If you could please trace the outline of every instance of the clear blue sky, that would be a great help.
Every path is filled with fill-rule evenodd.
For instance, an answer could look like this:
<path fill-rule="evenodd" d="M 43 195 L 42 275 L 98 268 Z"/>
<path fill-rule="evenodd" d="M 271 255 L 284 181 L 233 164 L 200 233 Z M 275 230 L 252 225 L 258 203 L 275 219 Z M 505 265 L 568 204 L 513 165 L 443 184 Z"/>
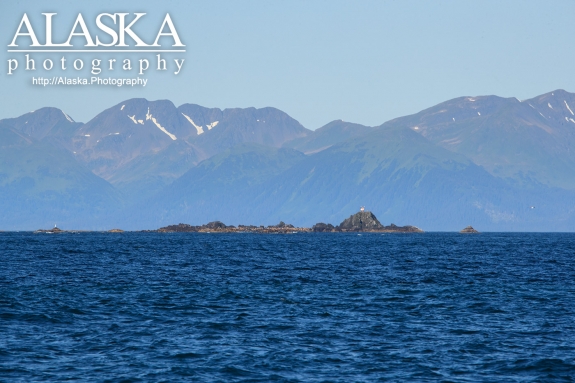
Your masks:
<path fill-rule="evenodd" d="M 0 0 L 0 38 L 5 48 L 0 51 L 1 69 L 0 118 L 14 117 L 43 106 L 54 106 L 62 109 L 77 120 L 86 122 L 102 110 L 128 98 L 169 99 L 176 104 L 194 103 L 210 107 L 276 107 L 286 112 L 308 128 L 315 129 L 337 118 L 367 125 L 378 125 L 392 118 L 412 113 L 457 96 L 494 94 L 507 97 L 527 98 L 559 88 L 575 92 L 575 1 L 312 1 L 109 1 L 89 2 L 71 1 L 16 1 Z M 22 72 L 7 77 L 7 59 L 16 56 L 6 51 L 24 11 L 36 19 L 43 12 L 57 12 L 56 36 L 67 35 L 79 11 L 91 22 L 99 12 L 146 12 L 149 25 L 142 22 L 143 33 L 155 34 L 165 12 L 170 12 L 180 36 L 187 47 L 185 66 L 180 75 L 149 73 L 149 85 L 145 88 L 85 87 L 40 87 L 31 85 L 31 74 Z M 77 72 L 68 71 L 65 75 L 76 76 Z"/>

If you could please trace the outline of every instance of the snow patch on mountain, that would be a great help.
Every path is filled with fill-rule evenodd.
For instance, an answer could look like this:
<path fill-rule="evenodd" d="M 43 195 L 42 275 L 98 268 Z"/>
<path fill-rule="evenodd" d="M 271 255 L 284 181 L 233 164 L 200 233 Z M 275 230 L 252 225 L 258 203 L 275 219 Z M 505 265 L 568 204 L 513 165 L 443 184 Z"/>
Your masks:
<path fill-rule="evenodd" d="M 219 121 L 215 121 L 209 124 L 207 124 L 208 131 L 209 130 L 210 130 L 216 126 L 218 126 L 216 125 L 220 122 Z"/>
<path fill-rule="evenodd" d="M 135 115 L 131 116 L 128 115 L 128 116 L 135 124 L 139 124 L 138 123 L 143 125 L 144 124 L 143 120 L 136 120 Z"/>
<path fill-rule="evenodd" d="M 162 126 L 160 124 L 156 119 L 157 118 L 153 117 L 149 110 L 149 106 L 148 109 L 148 111 L 146 115 L 146 120 L 151 120 L 160 130 L 166 134 L 173 140 L 177 140 L 177 137 L 171 133 L 169 132 Z"/>
<path fill-rule="evenodd" d="M 565 100 L 564 101 L 564 102 L 567 108 L 572 115 L 575 115 L 574 113 L 569 106 Z"/>
<path fill-rule="evenodd" d="M 131 116 L 128 115 L 129 118 L 136 124 L 138 124 L 137 120 L 135 119 L 135 115 Z"/>
<path fill-rule="evenodd" d="M 200 126 L 196 125 L 192 119 L 188 116 L 183 113 L 181 114 L 195 127 L 197 131 L 197 135 L 204 133 L 202 126 Z"/>

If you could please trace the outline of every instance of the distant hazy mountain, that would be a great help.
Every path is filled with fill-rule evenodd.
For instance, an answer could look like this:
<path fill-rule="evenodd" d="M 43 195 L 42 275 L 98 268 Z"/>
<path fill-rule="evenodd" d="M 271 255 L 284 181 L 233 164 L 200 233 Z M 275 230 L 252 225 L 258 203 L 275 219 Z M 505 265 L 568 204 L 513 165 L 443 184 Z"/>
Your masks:
<path fill-rule="evenodd" d="M 0 228 L 7 230 L 28 230 L 40 228 L 49 228 L 56 224 L 69 228 L 96 228 L 95 219 L 122 207 L 118 192 L 108 183 L 95 175 L 76 161 L 73 154 L 48 142 L 39 141 L 10 126 L 10 121 L 0 121 Z"/>
<path fill-rule="evenodd" d="M 402 117 L 385 123 L 382 127 L 396 126 L 407 127 L 421 134 L 443 148 L 465 155 L 475 163 L 482 166 L 493 175 L 505 178 L 509 177 L 525 183 L 538 182 L 551 186 L 575 189 L 575 95 L 562 90 L 558 90 L 529 100 L 520 101 L 515 98 L 502 98 L 494 96 L 474 97 L 463 97 L 445 102 L 411 116 Z"/>
<path fill-rule="evenodd" d="M 312 154 L 328 148 L 347 139 L 364 135 L 374 130 L 374 128 L 348 122 L 345 122 L 341 120 L 335 120 L 303 137 L 294 139 L 285 143 L 284 146 L 298 150 L 306 154 Z"/>
<path fill-rule="evenodd" d="M 58 108 L 46 107 L 28 113 L 16 118 L 9 118 L 0 121 L 4 126 L 8 126 L 36 140 L 41 140 L 72 150 L 72 137 L 82 125 L 82 123 L 75 122 L 71 117 Z"/>
<path fill-rule="evenodd" d="M 59 109 L 43 108 L 16 118 L 0 120 L 0 229 L 31 229 L 59 224 L 77 228 L 111 228 L 140 229 L 180 223 L 200 224 L 219 219 L 228 224 L 275 224 L 281 221 L 306 226 L 321 221 L 336 224 L 363 205 L 376 214 L 383 224 L 416 225 L 425 230 L 458 230 L 470 224 L 481 231 L 506 230 L 575 231 L 575 130 L 575 95 L 559 90 L 526 101 L 490 96 L 456 98 L 410 116 L 400 117 L 374 128 L 336 120 L 313 132 L 275 108 L 217 109 L 188 104 L 177 107 L 169 101 L 127 100 L 100 113 L 86 124 L 78 123 Z"/>
<path fill-rule="evenodd" d="M 207 158 L 234 146 L 245 143 L 254 143 L 276 147 L 281 147 L 284 143 L 311 133 L 298 122 L 280 110 L 271 107 L 259 109 L 251 108 L 241 109 L 237 108 L 224 110 L 203 108 L 197 105 L 185 104 L 177 109 L 193 125 L 199 127 L 195 142 L 197 146 L 201 148 Z"/>
<path fill-rule="evenodd" d="M 179 139 L 183 140 L 192 134 L 192 129 L 183 130 L 185 119 L 170 101 L 158 101 L 150 102 L 144 99 L 131 99 L 106 110 L 78 129 L 74 137 L 74 149 L 78 154 L 78 158 L 83 162 L 96 174 L 108 180 L 124 166 L 137 159 L 148 154 L 160 152 Z"/>
<path fill-rule="evenodd" d="M 559 189 L 542 186 L 527 189 L 518 184 L 492 175 L 463 156 L 439 147 L 409 128 L 385 127 L 363 136 L 347 140 L 328 149 L 309 156 L 257 146 L 241 146 L 225 152 L 201 163 L 157 195 L 128 217 L 139 217 L 123 223 L 128 226 L 136 222 L 157 222 L 161 224 L 185 222 L 195 224 L 219 219 L 229 224 L 250 223 L 272 224 L 281 221 L 310 226 L 319 221 L 337 223 L 349 212 L 355 212 L 362 204 L 377 212 L 382 222 L 419 225 L 428 230 L 457 230 L 469 223 L 490 230 L 533 230 L 534 225 L 543 224 L 547 230 L 560 230 L 574 225 L 575 193 Z"/>
<path fill-rule="evenodd" d="M 439 147 L 409 128 L 383 127 L 365 136 L 348 140 L 308 157 L 279 176 L 272 185 L 267 186 L 268 192 L 259 194 L 257 211 L 267 211 L 270 216 L 299 224 L 309 225 L 318 221 L 337 223 L 349 212 L 353 212 L 363 205 L 377 212 L 381 223 L 410 224 L 429 230 L 455 230 L 466 222 L 491 230 L 533 230 L 538 224 L 550 231 L 569 227 L 574 228 L 575 193 L 539 185 L 524 186 L 494 176 L 462 155 Z"/>
<path fill-rule="evenodd" d="M 229 223 L 240 223 L 245 219 L 263 218 L 265 212 L 254 212 L 257 193 L 261 193 L 264 184 L 304 159 L 305 155 L 293 149 L 277 148 L 252 143 L 248 143 L 231 148 L 204 161 L 190 170 L 154 197 L 135 207 L 122 223 L 128 227 L 134 227 L 134 222 L 159 222 L 163 224 L 181 222 L 199 224 L 223 218 Z"/>
<path fill-rule="evenodd" d="M 200 161 L 241 143 L 251 142 L 278 147 L 288 140 L 307 135 L 309 131 L 283 112 L 273 108 L 254 109 L 209 109 L 187 103 L 177 108 L 169 100 L 149 102 L 144 99 L 132 99 L 119 104 L 101 113 L 76 131 L 73 147 L 77 153 L 79 160 L 86 164 L 95 174 L 109 181 L 121 190 L 135 198 L 145 197 L 171 182 Z"/>

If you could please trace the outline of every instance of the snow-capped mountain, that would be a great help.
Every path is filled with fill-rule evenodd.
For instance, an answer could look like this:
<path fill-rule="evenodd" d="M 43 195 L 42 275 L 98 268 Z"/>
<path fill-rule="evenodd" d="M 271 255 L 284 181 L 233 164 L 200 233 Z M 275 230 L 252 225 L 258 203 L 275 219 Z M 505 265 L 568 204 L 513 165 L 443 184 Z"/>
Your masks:
<path fill-rule="evenodd" d="M 219 109 L 187 104 L 177 107 L 170 101 L 127 100 L 107 109 L 83 125 L 57 108 L 43 108 L 18 117 L 0 120 L 0 195 L 2 199 L 0 229 L 32 227 L 55 220 L 81 228 L 122 227 L 131 230 L 181 222 L 200 224 L 214 219 L 233 224 L 272 224 L 279 220 L 305 226 L 319 221 L 338 222 L 361 205 L 366 205 L 387 223 L 414 224 L 428 230 L 453 230 L 471 224 L 484 230 L 575 230 L 575 94 L 558 90 L 527 100 L 492 96 L 460 97 L 437 105 L 410 116 L 400 117 L 373 128 L 338 120 L 311 132 L 285 113 L 273 108 Z"/>

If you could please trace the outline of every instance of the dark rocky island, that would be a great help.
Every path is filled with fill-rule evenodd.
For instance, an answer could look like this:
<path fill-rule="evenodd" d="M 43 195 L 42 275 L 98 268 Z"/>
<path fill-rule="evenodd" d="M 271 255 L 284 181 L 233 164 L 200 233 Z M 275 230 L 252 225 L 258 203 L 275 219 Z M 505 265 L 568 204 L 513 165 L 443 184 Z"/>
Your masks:
<path fill-rule="evenodd" d="M 339 231 L 333 225 L 328 223 L 329 224 L 321 223 L 321 222 L 314 225 L 313 226 L 311 230 L 311 231 L 316 232 L 334 232 Z"/>
<path fill-rule="evenodd" d="M 478 233 L 480 232 L 476 230 L 471 226 L 467 226 L 467 227 L 460 231 L 460 233 L 465 233 L 463 234 L 470 233 Z"/>
<path fill-rule="evenodd" d="M 398 226 L 392 223 L 388 227 L 381 224 L 373 213 L 368 211 L 360 211 L 346 219 L 339 225 L 335 227 L 330 224 L 318 223 L 312 227 L 312 231 L 317 232 L 371 232 L 394 233 L 422 233 L 422 230 L 414 226 Z"/>
<path fill-rule="evenodd" d="M 237 227 L 232 225 L 229 226 L 219 221 L 215 221 L 199 226 L 195 226 L 181 223 L 177 225 L 172 225 L 160 228 L 156 232 L 179 232 L 228 233 L 253 233 L 276 234 L 289 234 L 301 232 L 309 232 L 312 230 L 308 228 L 298 228 L 290 224 L 286 224 L 282 221 L 277 225 L 264 226 L 244 225 L 238 225 Z"/>
<path fill-rule="evenodd" d="M 54 226 L 54 228 L 46 230 L 42 229 L 41 229 L 34 231 L 37 233 L 64 233 L 65 231 L 58 228 L 59 227 Z"/>
<path fill-rule="evenodd" d="M 290 224 L 286 224 L 282 221 L 278 225 L 264 226 L 243 225 L 233 226 L 229 226 L 219 221 L 215 221 L 199 226 L 195 226 L 181 223 L 177 225 L 171 225 L 155 230 L 155 232 L 170 233 L 180 232 L 219 233 L 251 233 L 274 234 L 288 234 L 310 232 L 370 232 L 393 233 L 422 233 L 422 230 L 414 226 L 397 226 L 393 224 L 386 226 L 382 225 L 377 219 L 373 213 L 366 211 L 361 211 L 344 220 L 339 226 L 333 226 L 332 224 L 318 223 L 311 228 L 300 227 L 296 227 Z"/>
<path fill-rule="evenodd" d="M 392 223 L 388 226 L 383 226 L 372 212 L 362 210 L 346 219 L 337 226 L 327 223 L 318 223 L 310 227 L 296 227 L 291 224 L 287 224 L 281 221 L 276 225 L 263 226 L 247 225 L 227 225 L 220 221 L 215 221 L 205 224 L 197 226 L 181 223 L 162 227 L 156 230 L 142 230 L 142 232 L 177 233 L 249 233 L 272 234 L 290 234 L 316 232 L 363 232 L 386 233 L 423 233 L 422 230 L 414 226 L 398 226 Z M 72 230 L 62 230 L 56 226 L 51 229 L 40 229 L 35 231 L 35 233 L 59 234 L 64 233 L 79 233 L 84 231 Z M 478 233 L 470 225 L 460 233 Z M 115 228 L 107 231 L 109 233 L 122 233 L 125 231 Z"/>

